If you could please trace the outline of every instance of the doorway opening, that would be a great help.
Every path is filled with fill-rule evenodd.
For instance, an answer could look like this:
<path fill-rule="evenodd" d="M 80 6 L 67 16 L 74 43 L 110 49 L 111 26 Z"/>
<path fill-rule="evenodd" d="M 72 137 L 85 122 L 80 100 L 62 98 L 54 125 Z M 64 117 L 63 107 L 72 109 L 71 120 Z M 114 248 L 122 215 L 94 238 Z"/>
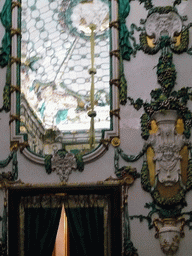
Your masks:
<path fill-rule="evenodd" d="M 50 252 L 50 256 L 62 256 L 85 255 L 83 251 L 88 251 L 87 255 L 96 255 L 111 256 L 120 255 L 122 251 L 122 228 L 121 224 L 122 220 L 121 208 L 122 196 L 122 185 L 118 184 L 103 184 L 79 185 L 74 184 L 63 186 L 48 186 L 43 187 L 38 185 L 31 187 L 26 186 L 14 187 L 9 187 L 8 208 L 9 212 L 8 223 L 8 244 L 9 256 L 21 256 L 42 255 L 41 250 L 48 250 L 47 256 Z M 63 212 L 65 207 L 66 215 Z M 55 244 L 55 237 L 58 237 Z M 96 252 L 100 250 L 100 255 Z M 60 228 L 58 228 L 60 220 Z M 93 246 L 89 245 L 93 242 Z"/>
<path fill-rule="evenodd" d="M 58 229 L 56 238 L 55 243 L 54 249 L 52 255 L 53 256 L 70 256 L 69 247 L 69 230 L 66 213 L 63 205 L 62 207 L 61 216 Z"/>

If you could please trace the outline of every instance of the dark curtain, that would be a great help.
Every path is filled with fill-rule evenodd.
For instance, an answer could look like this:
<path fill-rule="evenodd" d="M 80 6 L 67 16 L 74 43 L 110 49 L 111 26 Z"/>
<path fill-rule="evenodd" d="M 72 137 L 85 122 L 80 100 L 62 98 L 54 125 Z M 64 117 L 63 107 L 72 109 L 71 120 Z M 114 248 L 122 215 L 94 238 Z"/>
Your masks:
<path fill-rule="evenodd" d="M 24 228 L 25 236 L 25 241 L 24 246 L 25 256 L 52 256 L 52 254 L 54 247 L 56 237 L 60 219 L 61 213 L 61 208 L 26 208 L 25 211 L 25 230 Z"/>
<path fill-rule="evenodd" d="M 70 256 L 104 256 L 104 207 L 92 207 L 84 208 L 78 207 L 80 208 L 67 208 L 65 209 L 67 216 L 69 226 L 70 238 Z"/>

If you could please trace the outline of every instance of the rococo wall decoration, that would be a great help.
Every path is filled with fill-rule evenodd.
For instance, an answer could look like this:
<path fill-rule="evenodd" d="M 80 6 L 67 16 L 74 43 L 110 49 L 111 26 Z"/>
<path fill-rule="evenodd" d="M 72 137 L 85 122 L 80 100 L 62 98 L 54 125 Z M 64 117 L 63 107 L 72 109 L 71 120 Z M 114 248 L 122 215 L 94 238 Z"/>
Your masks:
<path fill-rule="evenodd" d="M 0 50 L 0 68 L 7 67 L 6 82 L 3 94 L 3 104 L 0 111 L 10 112 L 10 121 L 11 137 L 10 154 L 7 159 L 0 161 L 0 168 L 5 168 L 12 160 L 12 172 L 0 173 L 0 185 L 4 192 L 4 213 L 0 220 L 2 224 L 2 240 L 0 248 L 2 256 L 7 254 L 7 189 L 14 184 L 22 183 L 18 178 L 18 169 L 17 154 L 18 150 L 34 163 L 44 166 L 47 174 L 56 172 L 59 177 L 61 186 L 66 184 L 72 171 L 83 171 L 85 164 L 96 160 L 106 152 L 110 146 L 114 147 L 114 167 L 116 178 L 111 177 L 105 181 L 123 184 L 122 215 L 123 235 L 122 255 L 140 255 L 131 240 L 130 221 L 135 218 L 147 221 L 149 229 L 155 228 L 155 238 L 159 239 L 161 248 L 165 255 L 174 255 L 178 251 L 180 239 L 184 237 L 184 226 L 192 227 L 192 212 L 185 212 L 186 200 L 186 193 L 192 188 L 192 157 L 191 138 L 192 116 L 188 103 L 192 98 L 192 87 L 177 86 L 178 71 L 174 62 L 174 56 L 185 54 L 192 55 L 192 48 L 189 44 L 192 24 L 187 21 L 187 17 L 180 14 L 179 7 L 184 1 L 178 0 L 172 1 L 172 6 L 155 6 L 152 0 L 138 0 L 139 4 L 145 9 L 146 17 L 140 20 L 139 26 L 133 23 L 128 27 L 128 22 L 132 4 L 132 0 L 107 1 L 67 1 L 60 0 L 54 1 L 23 1 L 23 8 L 21 12 L 21 2 L 6 0 L 0 16 L 5 32 Z M 125 61 L 131 61 L 139 53 L 150 55 L 157 60 L 155 68 L 151 67 L 156 73 L 156 82 L 160 86 L 151 90 L 148 102 L 141 98 L 136 99 L 127 94 L 129 90 L 126 78 Z M 144 109 L 140 117 L 141 137 L 143 141 L 143 147 L 137 155 L 127 155 L 120 146 L 120 103 L 125 109 L 129 103 L 136 110 Z M 153 201 L 144 205 L 149 211 L 148 215 L 128 215 L 128 188 L 140 177 L 141 187 L 150 194 Z M 141 170 L 134 169 L 134 163 L 143 157 Z M 120 166 L 120 157 L 124 161 L 130 163 L 130 166 Z M 93 13 L 85 17 L 91 5 Z M 82 130 L 78 128 L 83 122 L 86 128 Z M 98 9 L 100 14 L 97 18 Z"/>
<path fill-rule="evenodd" d="M 127 98 L 131 105 L 138 111 L 143 106 L 144 112 L 141 117 L 141 135 L 145 142 L 143 148 L 137 156 L 125 154 L 120 147 L 120 142 L 113 145 L 115 148 L 114 166 L 115 164 L 116 175 L 120 176 L 134 171 L 132 167 L 126 166 L 119 168 L 119 157 L 130 163 L 134 162 L 143 157 L 143 165 L 141 171 L 141 184 L 144 190 L 150 193 L 153 199 L 153 203 L 144 205 L 147 209 L 153 207 L 148 216 L 136 215 L 130 218 L 147 219 L 150 228 L 156 227 L 156 238 L 159 238 L 162 251 L 167 255 L 174 255 L 178 250 L 180 238 L 184 237 L 183 226 L 188 225 L 190 229 L 191 217 L 191 213 L 182 211 L 186 204 L 185 198 L 186 192 L 190 190 L 192 185 L 191 146 L 190 140 L 192 123 L 192 113 L 187 104 L 191 99 L 192 91 L 190 87 L 182 87 L 178 90 L 175 90 L 177 75 L 177 71 L 173 61 L 173 55 L 185 53 L 191 55 L 191 49 L 189 46 L 189 38 L 191 23 L 186 23 L 188 17 L 179 15 L 177 8 L 181 3 L 181 1 L 175 1 L 172 6 L 157 7 L 153 5 L 152 1 L 140 1 L 148 12 L 146 19 L 140 19 L 140 28 L 132 23 L 128 36 L 129 48 L 127 45 L 127 54 L 129 51 L 129 58 L 124 58 L 124 60 L 130 60 L 132 56 L 134 57 L 139 50 L 146 54 L 155 55 L 160 51 L 160 56 L 156 68 L 157 81 L 161 88 L 153 89 L 150 93 L 151 99 L 150 103 L 140 98 L 134 99 L 129 96 Z M 140 44 L 136 43 L 136 39 L 134 36 L 134 31 L 140 32 L 139 36 Z M 159 219 L 153 220 L 153 213 L 158 213 Z M 189 219 L 185 219 L 183 215 L 190 215 Z"/>

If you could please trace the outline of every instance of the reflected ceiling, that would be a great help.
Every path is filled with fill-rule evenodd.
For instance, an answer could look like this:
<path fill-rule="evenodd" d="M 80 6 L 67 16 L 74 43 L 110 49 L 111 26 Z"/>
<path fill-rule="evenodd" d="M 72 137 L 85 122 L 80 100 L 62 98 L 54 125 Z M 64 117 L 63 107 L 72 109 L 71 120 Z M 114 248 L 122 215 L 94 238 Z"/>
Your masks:
<path fill-rule="evenodd" d="M 96 0 L 87 2 L 55 0 L 22 0 L 22 30 L 21 53 L 22 60 L 21 71 L 21 87 L 22 93 L 37 117 L 46 129 L 69 131 L 88 130 L 90 126 L 90 118 L 87 114 L 90 107 L 90 99 L 91 77 L 88 71 L 91 66 L 90 31 L 89 26 L 92 22 L 97 25 L 95 33 L 95 67 L 97 71 L 95 78 L 95 110 L 97 113 L 95 120 L 95 129 L 100 129 L 109 128 L 110 124 L 109 119 L 109 38 L 108 34 L 109 14 L 109 7 L 106 2 Z"/>

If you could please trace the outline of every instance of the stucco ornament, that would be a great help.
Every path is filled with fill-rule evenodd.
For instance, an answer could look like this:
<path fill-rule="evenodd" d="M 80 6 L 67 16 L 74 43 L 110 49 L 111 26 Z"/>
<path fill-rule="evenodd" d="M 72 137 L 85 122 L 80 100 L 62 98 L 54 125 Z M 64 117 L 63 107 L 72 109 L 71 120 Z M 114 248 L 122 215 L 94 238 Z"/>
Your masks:
<path fill-rule="evenodd" d="M 170 218 L 169 218 L 161 220 L 162 219 L 155 219 L 154 222 L 155 227 L 157 232 L 155 236 L 157 238 L 159 238 L 160 245 L 162 250 L 164 254 L 169 255 L 175 255 L 179 247 L 180 242 L 180 238 L 184 237 L 184 234 L 183 229 L 185 224 L 185 220 L 184 218 L 178 219 Z"/>
<path fill-rule="evenodd" d="M 66 153 L 66 154 L 63 158 L 63 156 L 58 154 L 58 152 L 56 152 L 53 156 L 51 160 L 52 170 L 52 171 L 56 171 L 57 175 L 58 174 L 61 181 L 62 182 L 67 182 L 72 171 L 77 169 L 77 165 L 75 155 L 71 153 Z"/>
<path fill-rule="evenodd" d="M 181 167 L 180 162 L 182 158 L 180 154 L 180 151 L 187 142 L 187 140 L 183 134 L 179 134 L 176 132 L 175 125 L 177 118 L 177 112 L 174 110 L 169 110 L 164 113 L 159 111 L 153 114 L 152 118 L 155 119 L 159 130 L 155 133 L 150 135 L 148 142 L 152 147 L 154 151 L 155 155 L 153 159 L 155 163 L 155 170 L 156 180 L 162 183 L 166 186 L 172 186 L 179 181 L 181 186 L 183 187 L 181 176 Z"/>
<path fill-rule="evenodd" d="M 140 23 L 145 26 L 144 28 L 140 28 L 142 32 L 140 34 L 140 46 L 144 53 L 151 54 L 156 54 L 159 50 L 163 50 L 167 47 L 176 54 L 180 54 L 184 52 L 191 54 L 191 49 L 188 49 L 189 39 L 189 29 L 191 26 L 191 24 L 185 25 L 184 22 L 187 19 L 186 16 L 180 16 L 179 12 L 175 7 L 169 6 L 162 7 L 158 6 L 160 7 L 155 7 L 150 10 L 145 20 L 141 19 Z"/>
<path fill-rule="evenodd" d="M 154 38 L 153 43 L 155 44 L 159 41 L 162 36 L 169 36 L 172 40 L 176 34 L 177 35 L 181 32 L 182 28 L 182 22 L 180 17 L 177 13 L 173 12 L 168 12 L 170 13 L 164 13 L 162 14 L 158 13 L 154 13 L 149 16 L 146 21 L 145 25 L 145 29 L 148 36 Z"/>
<path fill-rule="evenodd" d="M 111 142 L 112 146 L 115 147 L 119 147 L 120 145 L 120 139 L 118 137 L 114 137 Z"/>

